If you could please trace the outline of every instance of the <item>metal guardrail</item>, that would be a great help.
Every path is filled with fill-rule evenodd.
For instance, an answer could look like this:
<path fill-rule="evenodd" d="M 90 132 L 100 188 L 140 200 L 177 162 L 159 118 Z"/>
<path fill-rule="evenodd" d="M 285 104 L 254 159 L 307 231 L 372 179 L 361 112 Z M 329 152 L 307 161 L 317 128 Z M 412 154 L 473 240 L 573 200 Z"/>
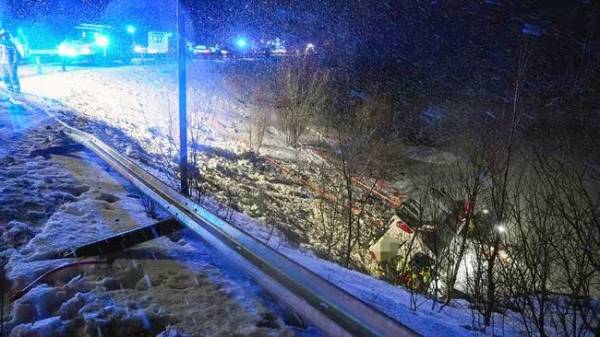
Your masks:
<path fill-rule="evenodd" d="M 249 234 L 223 220 L 216 215 L 177 192 L 165 184 L 111 147 L 89 134 L 76 129 L 59 120 L 65 127 L 64 131 L 69 137 L 85 146 L 97 155 L 144 193 L 159 204 L 187 227 L 196 233 L 215 249 L 233 262 L 275 297 L 290 306 L 301 316 L 330 336 L 373 336 L 406 337 L 420 336 L 416 332 L 378 310 L 254 238 Z"/>

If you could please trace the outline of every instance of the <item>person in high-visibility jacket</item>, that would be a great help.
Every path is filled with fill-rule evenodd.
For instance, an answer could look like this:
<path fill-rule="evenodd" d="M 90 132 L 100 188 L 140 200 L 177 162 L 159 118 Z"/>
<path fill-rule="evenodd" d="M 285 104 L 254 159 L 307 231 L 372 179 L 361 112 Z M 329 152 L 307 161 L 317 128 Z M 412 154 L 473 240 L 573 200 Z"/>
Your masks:
<path fill-rule="evenodd" d="M 8 90 L 16 93 L 20 92 L 20 84 L 18 76 L 18 71 L 19 53 L 15 44 L 10 40 L 10 33 L 6 30 L 0 28 L 0 65 L 2 72 L 3 80 Z"/>

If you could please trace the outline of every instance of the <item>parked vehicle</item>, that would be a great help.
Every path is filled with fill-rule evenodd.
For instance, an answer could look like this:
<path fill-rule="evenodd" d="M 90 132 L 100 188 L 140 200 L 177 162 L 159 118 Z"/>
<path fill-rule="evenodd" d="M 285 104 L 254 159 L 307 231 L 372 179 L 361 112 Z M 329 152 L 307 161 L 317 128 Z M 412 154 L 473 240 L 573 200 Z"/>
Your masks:
<path fill-rule="evenodd" d="M 131 61 L 134 53 L 134 42 L 131 36 L 114 29 L 110 26 L 105 25 L 87 24 L 82 24 L 74 28 L 73 32 L 58 46 L 58 53 L 62 60 L 63 65 L 77 63 L 82 63 L 96 65 L 113 63 L 118 62 L 127 63 Z"/>

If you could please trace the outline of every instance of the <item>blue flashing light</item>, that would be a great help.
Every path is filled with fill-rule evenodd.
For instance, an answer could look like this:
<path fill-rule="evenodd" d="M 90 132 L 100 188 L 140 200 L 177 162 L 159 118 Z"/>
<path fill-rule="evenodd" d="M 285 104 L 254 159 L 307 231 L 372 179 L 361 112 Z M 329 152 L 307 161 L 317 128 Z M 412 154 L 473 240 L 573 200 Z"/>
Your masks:
<path fill-rule="evenodd" d="M 130 34 L 135 34 L 137 30 L 135 26 L 132 25 L 128 25 L 126 28 L 127 32 Z"/>
<path fill-rule="evenodd" d="M 236 39 L 235 44 L 238 48 L 243 49 L 247 47 L 248 43 L 246 39 L 242 37 L 240 37 Z"/>

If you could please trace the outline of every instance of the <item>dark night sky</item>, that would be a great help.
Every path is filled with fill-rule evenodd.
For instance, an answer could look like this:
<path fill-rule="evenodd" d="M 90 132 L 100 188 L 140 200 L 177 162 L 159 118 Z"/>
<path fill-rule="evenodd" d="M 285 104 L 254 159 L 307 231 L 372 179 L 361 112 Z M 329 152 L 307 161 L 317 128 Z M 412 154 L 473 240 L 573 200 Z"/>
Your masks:
<path fill-rule="evenodd" d="M 195 1 L 184 1 L 195 21 L 195 26 L 200 36 L 227 34 L 236 32 L 260 35 L 268 34 L 287 34 L 296 35 L 301 32 L 310 35 L 313 31 L 317 31 L 315 24 L 322 22 L 323 14 L 327 14 L 321 2 L 299 1 L 280 1 L 266 0 L 232 1 L 213 0 Z M 42 22 L 54 25 L 71 25 L 75 22 L 101 20 L 101 18 L 106 8 L 124 7 L 142 3 L 143 1 L 119 0 L 1 0 L 6 3 L 9 13 L 5 14 L 5 21 L 21 22 L 26 21 Z M 164 10 L 164 6 L 158 4 L 167 3 L 174 4 L 174 1 L 144 1 L 141 6 L 147 7 L 156 4 L 156 9 L 150 13 L 142 11 L 131 14 L 157 16 L 170 14 L 170 10 Z M 176 22 L 173 16 L 173 24 Z"/>
<path fill-rule="evenodd" d="M 252 0 L 184 0 L 194 21 L 196 39 L 205 42 L 221 42 L 236 35 L 247 35 L 252 38 L 273 38 L 278 36 L 290 41 L 330 42 L 348 48 L 359 48 L 366 45 L 396 49 L 413 41 L 431 39 L 440 34 L 442 39 L 455 33 L 458 39 L 463 32 L 478 34 L 468 31 L 473 24 L 472 20 L 482 18 L 484 31 L 490 24 L 497 24 L 498 34 L 509 28 L 518 32 L 523 21 L 531 21 L 545 26 L 556 25 L 574 32 L 584 30 L 581 24 L 590 5 L 585 4 L 593 0 L 554 1 L 544 0 L 452 0 L 423 1 L 411 0 Z M 117 22 L 129 21 L 150 22 L 154 23 L 162 17 L 162 29 L 175 27 L 174 6 L 176 0 L 0 0 L 0 9 L 3 1 L 8 9 L 3 20 L 17 24 L 28 22 L 43 22 L 61 31 L 68 30 L 77 23 L 106 21 L 105 11 L 121 13 Z"/>
<path fill-rule="evenodd" d="M 196 39 L 203 42 L 223 42 L 237 35 L 246 35 L 251 38 L 256 39 L 280 37 L 291 42 L 321 41 L 326 38 L 343 40 L 350 31 L 349 27 L 351 8 L 346 1 L 327 0 L 323 1 L 281 0 L 183 0 L 193 20 Z M 80 22 L 107 22 L 105 12 L 131 14 L 131 20 L 120 14 L 117 22 L 129 21 L 156 26 L 156 21 L 162 21 L 158 27 L 146 27 L 153 30 L 174 29 L 175 25 L 174 8 L 175 0 L 153 0 L 149 1 L 129 0 L 0 0 L 0 9 L 3 1 L 7 9 L 3 19 L 10 26 L 14 27 L 33 22 L 46 24 L 51 30 L 63 33 Z M 371 15 L 368 13 L 361 13 L 360 17 Z M 360 4 L 360 0 L 352 3 Z"/>

